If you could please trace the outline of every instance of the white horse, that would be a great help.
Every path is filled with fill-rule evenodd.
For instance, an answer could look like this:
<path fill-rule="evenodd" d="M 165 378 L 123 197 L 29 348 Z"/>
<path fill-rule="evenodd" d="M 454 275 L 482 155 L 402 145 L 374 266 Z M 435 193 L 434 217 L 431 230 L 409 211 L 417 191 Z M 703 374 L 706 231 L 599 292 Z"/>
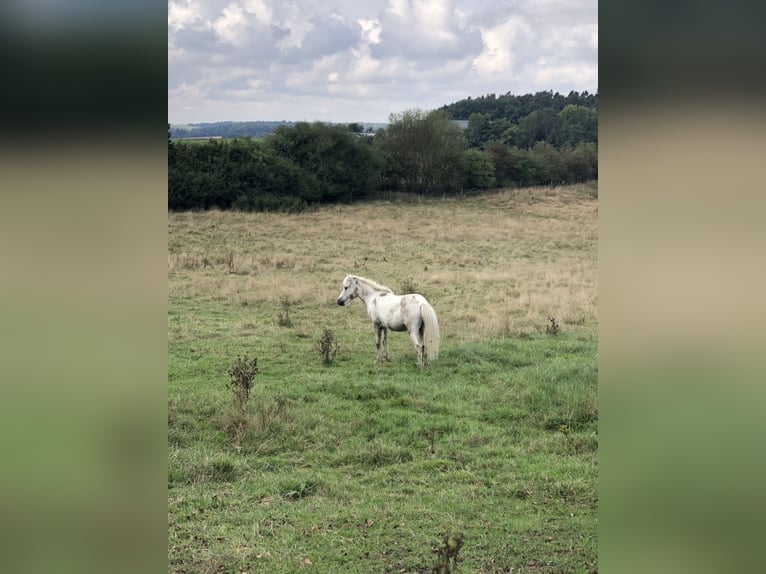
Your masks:
<path fill-rule="evenodd" d="M 380 350 L 382 340 L 384 350 L 383 359 L 388 361 L 387 334 L 388 329 L 395 331 L 407 331 L 416 349 L 419 367 L 424 367 L 424 348 L 430 362 L 438 356 L 440 334 L 436 313 L 424 296 L 417 294 L 395 295 L 390 288 L 365 278 L 347 274 L 342 283 L 343 288 L 336 302 L 342 307 L 358 296 L 364 303 L 375 328 L 376 342 L 376 362 L 380 362 L 381 357 Z"/>

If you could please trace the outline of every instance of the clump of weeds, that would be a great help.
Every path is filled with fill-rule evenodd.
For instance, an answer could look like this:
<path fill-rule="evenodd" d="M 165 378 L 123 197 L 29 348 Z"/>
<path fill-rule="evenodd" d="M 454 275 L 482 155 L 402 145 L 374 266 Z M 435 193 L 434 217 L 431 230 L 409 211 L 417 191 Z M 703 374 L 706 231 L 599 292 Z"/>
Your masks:
<path fill-rule="evenodd" d="M 288 296 L 285 295 L 280 297 L 280 301 L 282 308 L 277 318 L 279 325 L 285 327 L 292 327 L 293 323 L 289 315 L 290 307 L 292 302 Z"/>
<path fill-rule="evenodd" d="M 325 328 L 321 337 L 318 343 L 318 349 L 324 365 L 330 365 L 337 354 L 339 347 L 332 330 Z"/>
<path fill-rule="evenodd" d="M 437 559 L 431 569 L 431 574 L 451 574 L 457 572 L 457 565 L 456 565 L 458 554 L 464 543 L 463 533 L 455 531 L 447 531 L 443 536 L 443 546 L 438 547 L 435 551 Z"/>

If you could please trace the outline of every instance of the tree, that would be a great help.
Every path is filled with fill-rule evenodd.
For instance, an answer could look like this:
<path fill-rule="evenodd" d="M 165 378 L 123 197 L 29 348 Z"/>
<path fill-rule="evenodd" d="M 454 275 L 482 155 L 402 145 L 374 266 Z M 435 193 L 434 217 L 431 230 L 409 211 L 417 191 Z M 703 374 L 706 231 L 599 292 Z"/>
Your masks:
<path fill-rule="evenodd" d="M 598 153 L 595 143 L 578 143 L 574 149 L 565 153 L 564 160 L 570 181 L 575 182 L 584 182 L 597 179 L 598 173 Z"/>
<path fill-rule="evenodd" d="M 549 143 L 544 141 L 538 141 L 530 151 L 531 166 L 533 170 L 534 184 L 559 184 L 565 182 L 567 178 L 566 168 L 561 153 Z"/>
<path fill-rule="evenodd" d="M 566 145 L 570 147 L 573 147 L 580 143 L 589 142 L 594 143 L 598 141 L 598 124 L 597 111 L 593 109 L 577 105 L 567 105 L 559 114 Z"/>
<path fill-rule="evenodd" d="M 490 142 L 487 146 L 486 152 L 490 157 L 494 166 L 497 185 L 504 186 L 515 186 L 520 185 L 523 179 L 523 168 L 518 149 L 516 151 L 500 142 Z"/>
<path fill-rule="evenodd" d="M 491 133 L 490 122 L 488 116 L 480 113 L 472 113 L 468 120 L 468 126 L 464 134 L 468 146 L 474 148 L 481 148 L 489 138 Z"/>
<path fill-rule="evenodd" d="M 502 141 L 506 133 L 514 127 L 509 120 L 503 117 L 493 120 L 490 125 L 490 133 L 487 140 Z"/>
<path fill-rule="evenodd" d="M 532 147 L 538 142 L 546 142 L 556 147 L 560 146 L 564 139 L 562 129 L 561 120 L 557 112 L 552 109 L 548 108 L 534 111 L 529 114 L 521 121 L 520 126 L 526 135 L 526 143 L 527 147 Z"/>
<path fill-rule="evenodd" d="M 440 110 L 428 112 L 414 109 L 397 114 L 391 114 L 384 144 L 393 161 L 396 178 L 406 190 L 428 195 L 437 192 L 457 192 L 462 186 L 462 152 L 465 146 L 461 129 L 453 122 L 449 114 Z"/>
<path fill-rule="evenodd" d="M 440 110 L 450 113 L 455 118 L 468 119 L 469 125 L 465 135 L 468 146 L 485 150 L 489 141 L 499 141 L 510 147 L 531 148 L 537 141 L 546 141 L 558 149 L 571 148 L 581 142 L 597 142 L 597 120 L 598 94 L 580 93 L 571 90 L 567 96 L 549 91 L 542 91 L 534 94 L 515 96 L 509 93 L 499 96 L 491 94 L 477 98 L 469 98 L 444 106 Z M 576 110 L 563 111 L 571 106 Z"/>
<path fill-rule="evenodd" d="M 265 141 L 280 156 L 288 159 L 311 175 L 316 181 L 318 198 L 322 201 L 352 200 L 367 196 L 377 190 L 380 180 L 380 167 L 373 154 L 372 147 L 350 131 L 347 126 L 300 122 L 291 127 L 280 127 Z"/>
<path fill-rule="evenodd" d="M 488 189 L 496 186 L 495 167 L 491 154 L 477 149 L 469 149 L 464 152 L 465 172 L 465 187 L 469 189 Z"/>

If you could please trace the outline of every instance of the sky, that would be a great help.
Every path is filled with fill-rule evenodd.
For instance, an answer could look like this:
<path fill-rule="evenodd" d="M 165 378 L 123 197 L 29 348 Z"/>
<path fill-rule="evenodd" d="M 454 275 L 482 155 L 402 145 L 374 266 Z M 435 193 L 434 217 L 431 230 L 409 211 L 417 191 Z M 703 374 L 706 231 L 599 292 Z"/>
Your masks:
<path fill-rule="evenodd" d="M 598 90 L 598 0 L 168 0 L 168 122 L 175 124 L 226 121 L 305 121 L 386 123 L 391 115 L 414 109 L 430 110 L 470 97 L 474 98 L 493 93 L 518 95 L 548 90 L 564 94 Z"/>

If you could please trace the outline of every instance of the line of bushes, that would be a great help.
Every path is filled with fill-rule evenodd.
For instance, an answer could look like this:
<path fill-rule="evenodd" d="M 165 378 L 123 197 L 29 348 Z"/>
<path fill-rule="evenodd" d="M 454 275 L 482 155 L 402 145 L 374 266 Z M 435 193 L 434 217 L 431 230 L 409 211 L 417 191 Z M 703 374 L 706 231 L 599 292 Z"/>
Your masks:
<path fill-rule="evenodd" d="M 583 143 L 560 149 L 545 141 L 539 141 L 529 148 L 510 147 L 502 142 L 489 142 L 481 149 L 468 147 L 463 134 L 446 112 L 409 111 L 393 117 L 389 127 L 371 136 L 354 131 L 353 126 L 304 123 L 281 127 L 264 139 L 211 140 L 191 143 L 168 140 L 168 207 L 172 210 L 221 208 L 249 211 L 300 211 L 314 204 L 348 202 L 371 198 L 393 191 L 426 195 L 449 194 L 494 188 L 582 182 L 597 179 L 598 165 L 597 143 Z"/>

